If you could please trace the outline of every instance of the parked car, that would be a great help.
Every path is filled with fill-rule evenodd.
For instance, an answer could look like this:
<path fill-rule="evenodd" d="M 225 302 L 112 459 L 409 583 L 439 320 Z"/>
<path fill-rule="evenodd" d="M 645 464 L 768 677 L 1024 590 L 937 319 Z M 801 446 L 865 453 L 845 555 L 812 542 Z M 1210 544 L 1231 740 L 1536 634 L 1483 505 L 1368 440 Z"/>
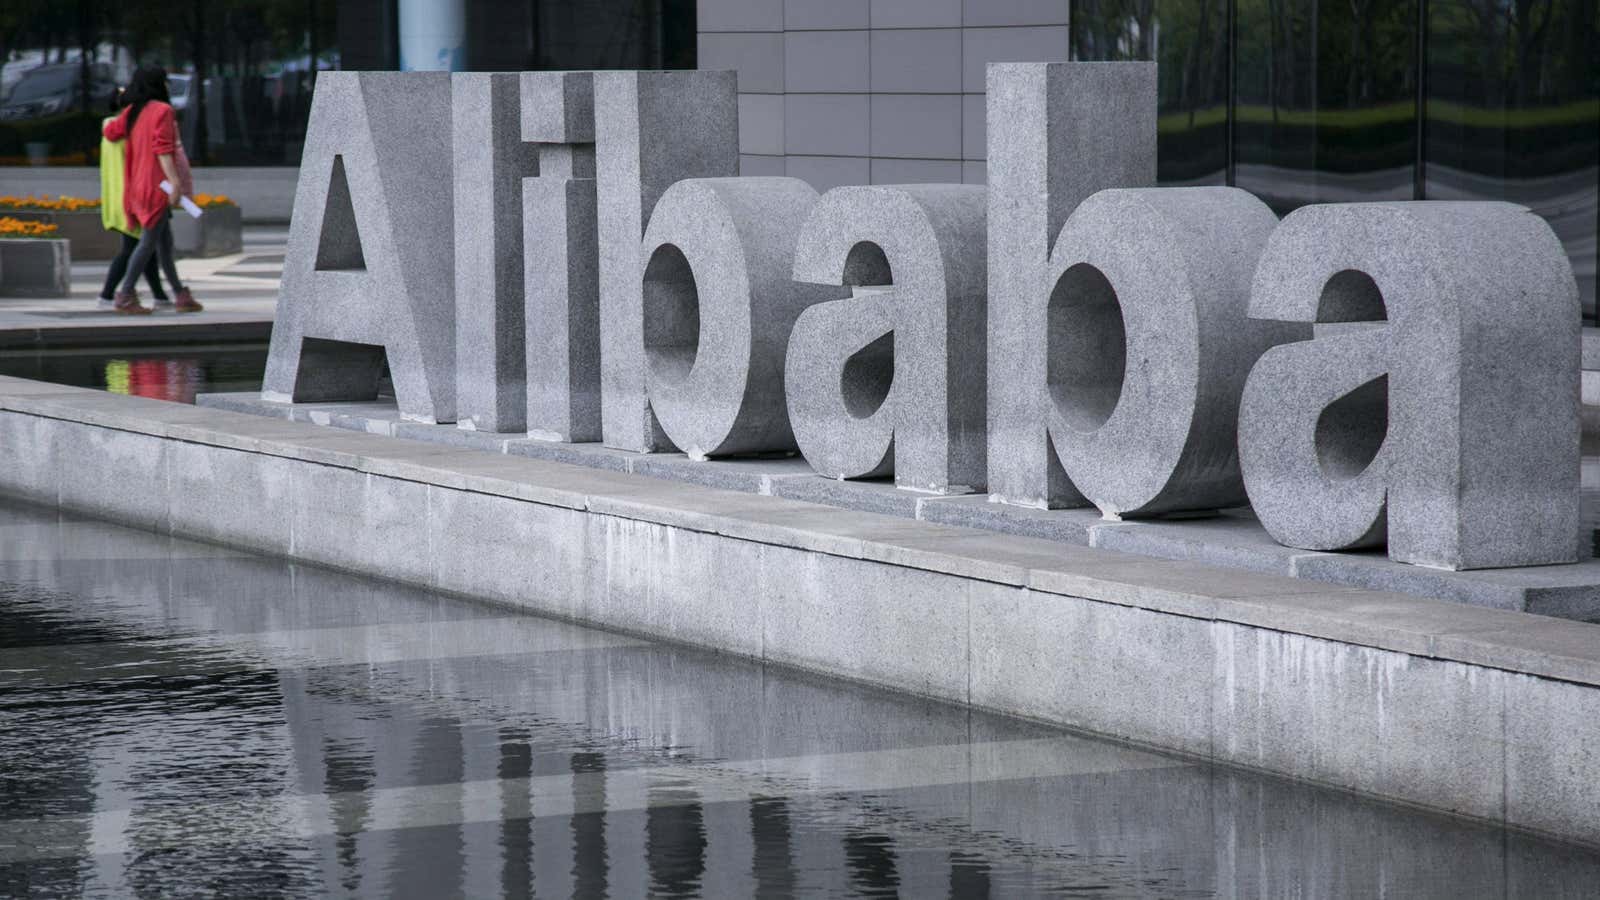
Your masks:
<path fill-rule="evenodd" d="M 168 74 L 168 84 L 171 104 L 176 112 L 180 113 L 189 107 L 193 76 L 186 74 Z M 210 79 L 207 79 L 207 87 L 210 88 Z"/>
<path fill-rule="evenodd" d="M 0 122 L 17 122 L 47 118 L 83 110 L 82 67 L 74 62 L 38 66 L 25 73 L 16 83 L 0 107 Z M 87 111 L 98 112 L 106 109 L 116 88 L 112 67 L 105 63 L 91 63 Z"/>

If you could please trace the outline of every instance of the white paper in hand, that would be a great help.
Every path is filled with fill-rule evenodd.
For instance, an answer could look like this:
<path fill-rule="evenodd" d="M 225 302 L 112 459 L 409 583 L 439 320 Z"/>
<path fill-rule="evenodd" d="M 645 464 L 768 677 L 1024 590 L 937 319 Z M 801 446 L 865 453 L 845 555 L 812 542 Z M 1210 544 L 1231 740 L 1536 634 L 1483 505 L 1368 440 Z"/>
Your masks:
<path fill-rule="evenodd" d="M 204 211 L 188 197 L 183 197 L 180 201 L 180 206 L 193 218 L 199 219 Z M 170 196 L 173 194 L 173 187 L 169 181 L 164 179 L 160 183 L 161 189 Z"/>

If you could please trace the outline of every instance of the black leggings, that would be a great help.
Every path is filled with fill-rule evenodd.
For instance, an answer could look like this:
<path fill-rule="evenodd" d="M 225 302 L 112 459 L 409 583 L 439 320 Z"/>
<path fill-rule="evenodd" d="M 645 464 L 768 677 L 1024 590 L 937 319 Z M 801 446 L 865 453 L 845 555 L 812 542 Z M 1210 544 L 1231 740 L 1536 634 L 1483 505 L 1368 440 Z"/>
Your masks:
<path fill-rule="evenodd" d="M 176 270 L 170 224 L 170 210 L 162 212 L 158 220 L 144 229 L 131 256 L 128 269 L 123 279 L 121 291 L 133 292 L 139 276 L 152 259 L 158 261 L 160 268 L 175 291 L 182 291 L 183 287 Z"/>
<path fill-rule="evenodd" d="M 100 295 L 102 299 L 111 300 L 125 274 L 131 257 L 139 240 L 125 233 L 121 233 L 121 247 L 116 257 L 111 261 L 104 287 Z M 158 262 L 153 256 L 148 261 L 144 270 L 144 276 L 153 296 L 158 299 L 166 299 L 158 274 Z"/>

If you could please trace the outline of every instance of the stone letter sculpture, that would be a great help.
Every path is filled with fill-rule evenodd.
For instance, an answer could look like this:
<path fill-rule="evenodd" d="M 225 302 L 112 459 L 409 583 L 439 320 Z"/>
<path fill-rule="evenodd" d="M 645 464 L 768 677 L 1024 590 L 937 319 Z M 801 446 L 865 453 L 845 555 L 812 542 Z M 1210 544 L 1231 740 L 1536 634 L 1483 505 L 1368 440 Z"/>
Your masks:
<path fill-rule="evenodd" d="M 663 193 L 680 179 L 738 175 L 735 73 L 728 71 L 594 72 L 594 91 L 598 219 L 603 441 L 607 446 L 640 453 L 665 448 L 666 441 L 649 410 L 643 342 L 642 279 L 644 262 L 638 252 L 647 219 Z"/>
<path fill-rule="evenodd" d="M 804 182 L 791 177 L 691 179 L 672 185 L 656 206 L 643 242 L 644 274 L 642 284 L 643 340 L 650 408 L 666 437 L 691 457 L 795 449 L 784 396 L 783 356 L 796 318 L 810 304 L 840 296 L 842 291 L 798 283 L 791 279 L 797 235 L 818 194 Z"/>
<path fill-rule="evenodd" d="M 987 75 L 989 217 L 988 240 L 988 488 L 994 500 L 1039 507 L 1083 506 L 1084 500 L 1066 478 L 1050 446 L 1046 357 L 1060 351 L 1050 343 L 1047 309 L 1053 282 L 1047 273 L 1053 240 L 1079 203 L 1102 188 L 1151 186 L 1155 183 L 1156 113 L 1156 64 L 1147 62 L 990 64 Z"/>
<path fill-rule="evenodd" d="M 1243 505 L 1246 498 L 1236 451 L 1236 426 L 1240 395 L 1252 363 L 1272 344 L 1310 337 L 1310 326 L 1247 319 L 1251 284 L 1257 261 L 1278 220 L 1265 204 L 1245 191 L 1226 187 L 1110 189 L 1087 198 L 1070 217 L 1051 256 L 1048 275 L 1054 287 L 1048 301 L 1047 432 L 1069 481 L 1109 518 Z"/>
<path fill-rule="evenodd" d="M 1380 321 L 1385 324 L 1342 326 L 1312 340 L 1277 346 L 1264 354 L 1249 376 L 1242 402 L 1239 441 L 1245 484 L 1259 518 L 1276 541 L 1296 548 L 1334 550 L 1386 542 L 1391 559 L 1450 570 L 1573 562 L 1578 558 L 1580 310 L 1574 278 L 1561 244 L 1544 221 L 1520 206 L 1489 202 L 1403 202 L 1309 206 L 1290 214 L 1270 238 L 1255 276 L 1250 315 L 1302 323 Z"/>
<path fill-rule="evenodd" d="M 521 140 L 533 142 L 538 152 L 539 176 L 522 181 L 525 262 L 527 399 L 526 422 L 529 437 L 570 442 L 601 440 L 600 343 L 593 95 L 593 75 L 586 72 L 522 72 Z"/>
<path fill-rule="evenodd" d="M 263 394 L 268 399 L 303 402 L 376 399 L 385 357 L 389 365 L 402 417 L 433 423 L 455 421 L 454 246 L 450 73 L 388 72 L 320 72 L 309 120 Z"/>
<path fill-rule="evenodd" d="M 985 483 L 985 377 L 985 241 L 986 191 L 981 186 L 935 185 L 839 187 L 826 193 L 812 210 L 801 233 L 794 264 L 795 281 L 862 288 L 854 297 L 817 304 L 800 315 L 789 345 L 785 373 L 790 416 L 800 451 L 820 474 L 838 479 L 893 474 L 900 487 L 937 492 L 970 490 Z"/>
<path fill-rule="evenodd" d="M 535 148 L 523 142 L 519 119 L 520 75 L 513 73 L 456 73 L 451 76 L 454 159 L 457 398 L 457 427 L 494 432 L 525 431 L 525 396 L 523 179 L 540 171 Z"/>

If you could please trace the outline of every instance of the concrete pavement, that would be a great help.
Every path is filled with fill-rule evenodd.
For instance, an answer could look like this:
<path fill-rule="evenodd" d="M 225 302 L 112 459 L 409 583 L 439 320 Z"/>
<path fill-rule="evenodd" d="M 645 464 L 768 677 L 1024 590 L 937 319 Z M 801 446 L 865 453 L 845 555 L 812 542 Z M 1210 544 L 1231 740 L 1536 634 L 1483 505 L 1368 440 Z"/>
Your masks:
<path fill-rule="evenodd" d="M 78 263 L 72 265 L 72 295 L 68 298 L 0 298 L 0 348 L 236 341 L 264 341 L 270 336 L 288 231 L 284 227 L 246 228 L 242 253 L 207 259 L 182 259 L 177 263 L 180 275 L 207 309 L 201 314 L 179 316 L 166 310 L 147 316 L 124 316 L 98 307 L 98 297 L 109 263 L 99 261 Z M 151 302 L 148 289 L 141 280 L 139 297 L 147 305 Z"/>

